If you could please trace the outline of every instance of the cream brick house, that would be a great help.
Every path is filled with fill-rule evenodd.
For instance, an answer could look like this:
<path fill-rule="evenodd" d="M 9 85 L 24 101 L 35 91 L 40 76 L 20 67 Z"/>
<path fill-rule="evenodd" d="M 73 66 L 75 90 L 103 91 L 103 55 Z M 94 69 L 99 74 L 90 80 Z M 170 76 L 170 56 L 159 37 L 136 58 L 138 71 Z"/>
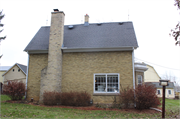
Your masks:
<path fill-rule="evenodd" d="M 101 23 L 89 23 L 89 16 L 85 14 L 85 20 L 84 24 L 70 25 L 64 25 L 64 19 L 65 13 L 56 9 L 52 13 L 51 26 L 41 27 L 25 49 L 28 54 L 28 72 L 26 82 L 27 80 L 27 100 L 30 100 L 32 98 L 37 101 L 42 101 L 42 95 L 44 91 L 59 91 L 63 92 L 76 91 L 85 91 L 90 94 L 95 104 L 96 103 L 112 103 L 113 99 L 112 97 L 120 92 L 121 88 L 130 87 L 135 87 L 135 85 L 138 81 L 137 77 L 143 73 L 145 70 L 140 69 L 135 72 L 134 59 L 134 51 L 138 46 L 132 22 L 123 22 Z M 142 81 L 143 77 L 142 75 L 139 81 L 143 82 Z M 140 71 L 140 74 L 136 73 Z M 135 73 L 137 76 L 135 78 Z"/>

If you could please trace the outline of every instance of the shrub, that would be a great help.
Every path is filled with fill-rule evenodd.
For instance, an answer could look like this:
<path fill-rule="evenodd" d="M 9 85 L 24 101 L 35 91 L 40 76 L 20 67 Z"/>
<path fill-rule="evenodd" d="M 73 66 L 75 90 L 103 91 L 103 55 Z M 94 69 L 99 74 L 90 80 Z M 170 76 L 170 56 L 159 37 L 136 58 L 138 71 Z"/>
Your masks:
<path fill-rule="evenodd" d="M 88 106 L 91 98 L 90 94 L 89 94 L 85 92 L 63 92 L 65 93 L 61 93 L 61 103 L 62 105 L 73 106 Z"/>
<path fill-rule="evenodd" d="M 57 92 L 54 91 L 50 92 L 45 91 L 43 94 L 43 103 L 46 105 L 58 105 L 56 104 L 60 103 L 61 93 Z"/>
<path fill-rule="evenodd" d="M 11 100 L 21 100 L 25 94 L 26 90 L 25 88 L 25 84 L 21 81 L 8 81 L 8 84 L 4 84 L 3 89 L 3 94 L 5 94 L 10 97 Z"/>
<path fill-rule="evenodd" d="M 151 107 L 158 107 L 156 106 L 160 105 L 160 101 L 157 96 L 156 94 L 156 90 L 157 90 L 155 86 L 151 83 L 146 84 L 138 85 L 135 90 L 135 96 L 136 108 L 141 110 L 142 109 L 147 109 Z"/>
<path fill-rule="evenodd" d="M 56 92 L 55 91 L 49 92 L 45 91 L 43 94 L 43 103 L 46 105 L 55 105 L 59 104 L 69 106 L 88 106 L 90 101 L 91 97 L 88 93 L 84 92 L 62 92 L 64 93 Z"/>
<path fill-rule="evenodd" d="M 128 87 L 124 89 L 122 88 L 120 92 L 119 98 L 119 102 L 122 108 L 130 108 L 131 104 L 135 103 L 134 102 L 134 92 L 133 88 L 130 88 Z"/>

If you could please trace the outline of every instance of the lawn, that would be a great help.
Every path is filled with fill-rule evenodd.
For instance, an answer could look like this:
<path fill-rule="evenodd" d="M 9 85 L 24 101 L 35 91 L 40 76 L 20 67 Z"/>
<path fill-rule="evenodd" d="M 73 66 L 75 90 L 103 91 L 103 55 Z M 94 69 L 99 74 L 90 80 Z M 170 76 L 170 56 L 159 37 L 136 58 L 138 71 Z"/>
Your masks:
<path fill-rule="evenodd" d="M 49 107 L 45 107 L 26 104 L 22 104 L 12 103 L 2 102 L 1 105 L 1 118 L 161 118 L 161 113 L 153 113 L 149 114 L 141 113 L 136 113 L 121 111 L 117 111 L 95 110 L 87 110 L 71 109 L 67 108 Z M 173 100 L 167 99 L 166 101 L 166 105 L 168 108 L 168 114 L 165 118 L 170 117 L 172 116 L 172 112 L 171 114 L 170 111 L 174 111 L 173 113 L 173 114 L 177 113 L 176 114 L 178 113 L 176 112 L 179 108 L 179 100 Z M 8 98 L 7 96 L 3 95 L 1 95 L 1 101 L 7 100 Z M 176 110 L 175 112 L 174 109 Z"/>

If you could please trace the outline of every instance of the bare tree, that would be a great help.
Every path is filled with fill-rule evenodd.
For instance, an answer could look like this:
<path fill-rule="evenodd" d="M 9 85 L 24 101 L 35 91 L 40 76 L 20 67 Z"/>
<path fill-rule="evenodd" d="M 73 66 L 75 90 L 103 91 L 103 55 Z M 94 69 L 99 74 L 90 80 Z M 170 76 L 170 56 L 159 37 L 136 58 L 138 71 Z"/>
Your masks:
<path fill-rule="evenodd" d="M 172 35 L 174 37 L 175 41 L 175 45 L 179 44 L 180 47 L 180 37 L 179 39 L 180 33 L 180 23 L 179 21 L 174 29 L 171 29 L 171 31 L 170 35 Z M 180 0 L 175 0 L 175 4 L 173 5 L 177 6 L 178 10 L 180 10 Z"/>
<path fill-rule="evenodd" d="M 4 17 L 5 16 L 2 12 L 1 10 L 0 13 L 0 27 L 3 27 L 5 25 L 1 23 L 1 21 Z M 6 36 L 2 36 L 4 37 L 0 37 L 0 42 L 6 38 Z M 0 31 L 0 34 L 3 30 L 2 28 Z M 4 55 L 0 55 L 0 60 L 1 58 L 1 57 Z"/>

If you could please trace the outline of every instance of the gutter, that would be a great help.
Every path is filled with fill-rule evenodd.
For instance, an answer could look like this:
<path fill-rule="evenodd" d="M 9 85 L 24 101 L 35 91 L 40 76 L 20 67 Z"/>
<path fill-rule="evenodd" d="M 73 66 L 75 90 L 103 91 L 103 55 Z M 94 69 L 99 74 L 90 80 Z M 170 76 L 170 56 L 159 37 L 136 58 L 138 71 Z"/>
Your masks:
<path fill-rule="evenodd" d="M 25 95 L 25 99 L 27 99 L 27 87 L 28 79 L 28 75 L 29 63 L 29 52 L 28 55 L 28 59 L 27 66 L 26 79 L 26 84 L 25 88 L 26 90 Z"/>

